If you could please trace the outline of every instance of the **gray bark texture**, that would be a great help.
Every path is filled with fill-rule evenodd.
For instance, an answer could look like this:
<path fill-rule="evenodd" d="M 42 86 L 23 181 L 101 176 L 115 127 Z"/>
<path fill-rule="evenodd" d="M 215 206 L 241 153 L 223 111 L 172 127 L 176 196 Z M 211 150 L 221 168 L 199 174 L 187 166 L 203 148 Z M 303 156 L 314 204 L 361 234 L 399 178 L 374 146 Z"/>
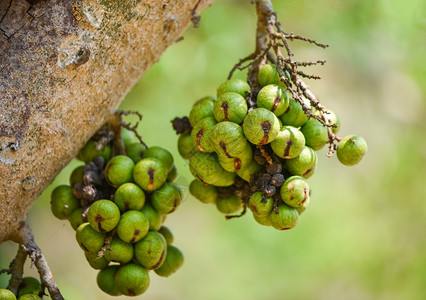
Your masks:
<path fill-rule="evenodd" d="M 149 67 L 156 62 L 164 51 L 181 36 L 182 32 L 191 22 L 195 6 L 198 14 L 214 0 L 162 0 L 0 0 L 0 243 L 10 239 L 20 243 L 19 227 L 23 226 L 26 214 L 34 201 L 96 131 L 115 111 L 127 93 Z"/>

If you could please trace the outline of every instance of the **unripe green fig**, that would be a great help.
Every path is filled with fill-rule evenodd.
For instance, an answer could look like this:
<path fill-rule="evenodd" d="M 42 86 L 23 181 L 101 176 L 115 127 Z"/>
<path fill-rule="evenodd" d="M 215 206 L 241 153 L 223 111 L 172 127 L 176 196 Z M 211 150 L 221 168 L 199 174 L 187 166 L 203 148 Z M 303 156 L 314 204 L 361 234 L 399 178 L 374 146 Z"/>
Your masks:
<path fill-rule="evenodd" d="M 215 153 L 210 153 L 198 152 L 192 156 L 189 161 L 189 169 L 193 176 L 204 183 L 208 184 L 212 184 L 218 186 L 229 186 L 233 184 L 235 177 L 235 173 L 228 172 L 222 168 Z"/>
<path fill-rule="evenodd" d="M 309 147 L 305 146 L 300 155 L 295 158 L 285 160 L 285 165 L 288 171 L 293 175 L 297 175 L 301 176 L 306 179 L 313 175 L 316 167 L 317 161 L 317 155 L 314 150 Z"/>
<path fill-rule="evenodd" d="M 167 179 L 166 181 L 170 183 L 175 181 L 177 179 L 178 175 L 178 173 L 176 165 L 174 164 L 172 169 L 168 174 Z"/>
<path fill-rule="evenodd" d="M 259 216 L 253 213 L 253 217 L 258 224 L 265 226 L 272 226 L 270 218 L 270 214 L 265 216 Z"/>
<path fill-rule="evenodd" d="M 65 185 L 60 185 L 53 190 L 51 194 L 51 200 L 50 202 L 53 215 L 59 219 L 67 219 L 71 214 L 74 210 L 80 207 L 80 201 L 75 197 L 73 193 L 73 189 L 69 186 Z"/>
<path fill-rule="evenodd" d="M 157 231 L 161 227 L 162 221 L 162 215 L 149 204 L 147 202 L 142 208 L 140 211 L 145 215 L 149 222 L 149 230 L 152 230 Z"/>
<path fill-rule="evenodd" d="M 10 290 L 6 289 L 0 289 L 0 299 L 5 300 L 14 300 L 18 299 L 16 297 Z"/>
<path fill-rule="evenodd" d="M 109 184 L 116 188 L 123 184 L 127 182 L 133 182 L 133 176 L 132 178 L 133 171 L 135 164 L 131 158 L 127 156 L 122 155 L 118 155 L 109 160 L 105 168 L 105 178 Z"/>
<path fill-rule="evenodd" d="M 133 244 L 128 243 L 123 241 L 118 237 L 113 237 L 113 238 L 108 246 L 108 250 L 104 252 L 104 256 L 103 256 L 106 260 L 123 264 L 130 262 L 133 258 L 134 254 L 134 251 Z"/>
<path fill-rule="evenodd" d="M 133 172 L 133 176 L 134 180 L 139 187 L 146 191 L 153 191 L 157 189 L 163 185 L 167 179 L 168 173 L 166 166 L 159 159 L 155 158 L 144 158 L 136 164 Z"/>
<path fill-rule="evenodd" d="M 75 230 L 82 224 L 86 222 L 83 217 L 82 215 L 83 211 L 83 208 L 78 208 L 74 210 L 68 218 L 72 228 Z"/>
<path fill-rule="evenodd" d="M 130 210 L 140 210 L 144 205 L 146 200 L 144 191 L 140 187 L 133 183 L 129 182 L 121 185 L 116 191 L 114 195 L 114 201 L 118 208 L 119 208 L 120 212 L 124 212 Z"/>
<path fill-rule="evenodd" d="M 317 120 L 312 118 L 307 121 L 301 128 L 301 132 L 302 132 L 305 138 L 305 144 L 314 150 L 319 150 L 325 146 L 328 140 L 328 132 L 327 127 L 322 124 Z"/>
<path fill-rule="evenodd" d="M 106 235 L 95 230 L 91 227 L 89 223 L 83 223 L 77 228 L 76 233 L 76 239 L 81 248 L 87 252 L 95 252 L 97 253 L 104 245 Z"/>
<path fill-rule="evenodd" d="M 220 95 L 214 105 L 214 116 L 217 122 L 228 121 L 233 122 L 239 124 L 243 121 L 247 113 L 247 103 L 244 97 L 237 93 L 233 92 L 227 92 Z"/>
<path fill-rule="evenodd" d="M 219 196 L 216 200 L 216 206 L 218 210 L 222 213 L 227 214 L 232 214 L 238 212 L 242 207 L 242 201 L 241 197 L 235 195 L 231 195 L 231 196 L 223 198 Z"/>
<path fill-rule="evenodd" d="M 310 203 L 310 196 L 308 196 L 308 198 L 303 203 L 301 206 L 295 208 L 297 211 L 300 217 L 301 214 L 305 212 Z"/>
<path fill-rule="evenodd" d="M 106 260 L 104 256 L 98 256 L 98 253 L 94 252 L 90 253 L 85 251 L 84 254 L 85 256 L 87 261 L 92 268 L 99 270 L 106 268 L 108 266 L 109 262 L 110 261 Z"/>
<path fill-rule="evenodd" d="M 96 157 L 101 156 L 107 161 L 110 159 L 111 153 L 111 148 L 108 144 L 104 149 L 98 149 L 95 142 L 93 140 L 89 140 L 76 156 L 77 159 L 86 163 L 92 162 Z"/>
<path fill-rule="evenodd" d="M 192 195 L 199 200 L 204 203 L 215 203 L 218 195 L 218 191 L 216 187 L 212 185 L 206 185 L 200 181 L 196 179 L 195 179 L 190 183 L 189 187 L 189 190 Z"/>
<path fill-rule="evenodd" d="M 40 282 L 37 278 L 31 277 L 23 277 L 19 286 L 17 294 L 18 298 L 22 296 L 27 294 L 38 295 L 42 291 Z"/>
<path fill-rule="evenodd" d="M 288 125 L 296 127 L 300 127 L 304 125 L 308 119 L 308 117 L 303 110 L 303 109 L 299 102 L 291 97 L 289 99 L 289 105 L 285 112 L 280 117 L 281 122 L 282 120 L 282 125 Z M 309 100 L 303 97 L 303 101 L 306 107 L 310 109 L 311 105 Z"/>
<path fill-rule="evenodd" d="M 184 261 L 184 257 L 182 253 L 178 248 L 168 244 L 167 249 L 167 254 L 164 262 L 161 267 L 155 270 L 155 273 L 160 276 L 164 277 L 168 277 L 169 276 L 175 272 L 182 266 Z"/>
<path fill-rule="evenodd" d="M 275 65 L 271 64 L 264 64 L 259 71 L 258 76 L 258 81 L 260 86 L 263 87 L 272 84 L 278 84 L 280 81 L 280 77 Z"/>
<path fill-rule="evenodd" d="M 219 123 L 215 125 L 210 133 L 210 139 L 213 146 L 215 150 L 218 155 L 227 156 L 228 158 L 237 157 L 242 153 L 246 151 L 248 142 L 244 136 L 243 129 L 238 124 L 231 122 L 224 121 Z"/>
<path fill-rule="evenodd" d="M 144 159 L 144 152 L 145 152 L 147 148 L 144 144 L 137 142 L 138 143 L 133 143 L 128 145 L 126 148 L 126 152 L 127 156 L 131 158 L 135 164 L 141 160 L 143 157 Z"/>
<path fill-rule="evenodd" d="M 215 100 L 217 99 L 208 96 L 197 101 L 193 106 L 189 114 L 189 119 L 190 123 L 193 127 L 200 121 L 205 118 L 210 117 L 214 117 L 213 109 Z"/>
<path fill-rule="evenodd" d="M 142 239 L 148 233 L 149 229 L 149 222 L 146 216 L 142 212 L 135 210 L 131 210 L 126 212 L 122 215 L 118 224 L 116 228 L 119 238 L 123 241 L 129 243 L 134 243 Z"/>
<path fill-rule="evenodd" d="M 226 171 L 231 172 L 237 172 L 248 165 L 251 161 L 253 157 L 253 152 L 251 147 L 249 143 L 246 143 L 246 149 L 239 155 L 235 157 L 230 158 L 224 155 L 219 155 L 218 158 L 220 164 Z"/>
<path fill-rule="evenodd" d="M 121 293 L 118 289 L 115 283 L 115 276 L 120 267 L 119 265 L 111 265 L 99 271 L 96 279 L 98 287 L 104 292 L 109 295 L 113 296 L 117 296 L 121 295 Z"/>
<path fill-rule="evenodd" d="M 173 234 L 169 228 L 165 226 L 161 226 L 161 227 L 158 231 L 166 240 L 167 244 L 170 245 L 173 243 L 174 239 L 174 238 Z"/>
<path fill-rule="evenodd" d="M 292 228 L 296 226 L 297 224 L 299 215 L 296 209 L 287 205 L 283 203 L 281 203 L 278 207 L 278 214 L 274 211 L 271 212 L 270 216 L 271 224 L 275 229 L 282 230 L 287 230 Z"/>
<path fill-rule="evenodd" d="M 243 128 L 245 137 L 253 144 L 258 145 L 262 145 L 267 144 L 273 141 L 276 137 L 280 131 L 279 122 L 275 114 L 268 110 L 264 108 L 256 108 L 247 114 L 243 124 Z"/>
<path fill-rule="evenodd" d="M 71 174 L 69 180 L 71 188 L 73 188 L 75 184 L 79 182 L 83 182 L 83 178 L 84 174 L 83 170 L 84 166 L 79 166 L 74 169 Z"/>
<path fill-rule="evenodd" d="M 17 299 L 20 300 L 40 300 L 43 299 L 38 296 L 39 295 L 32 294 L 25 294 L 21 296 Z"/>
<path fill-rule="evenodd" d="M 330 124 L 334 124 L 338 126 L 336 127 L 331 127 L 333 134 L 337 134 L 340 129 L 341 122 L 339 117 L 335 112 L 328 109 L 327 110 L 326 112 L 323 112 L 323 117 L 327 119 L 329 125 Z"/>
<path fill-rule="evenodd" d="M 210 117 L 203 119 L 194 126 L 192 131 L 191 134 L 191 138 L 192 144 L 196 146 L 200 151 L 205 152 L 214 152 L 214 148 L 211 142 L 210 138 L 210 134 L 213 128 L 217 123 L 217 122 L 214 118 Z M 192 151 L 191 156 L 193 153 Z"/>
<path fill-rule="evenodd" d="M 230 79 L 220 85 L 217 90 L 217 97 L 218 97 L 223 94 L 229 92 L 233 92 L 239 94 L 243 97 L 246 97 L 248 92 L 251 90 L 250 87 L 247 82 L 244 81 L 239 79 Z"/>
<path fill-rule="evenodd" d="M 300 176 L 292 176 L 287 178 L 281 187 L 280 193 L 281 197 L 285 204 L 289 205 L 289 206 L 297 208 L 302 206 L 307 201 L 309 197 L 310 189 L 308 184 L 304 178 Z"/>
<path fill-rule="evenodd" d="M 187 133 L 183 134 L 181 134 L 178 139 L 178 151 L 179 153 L 183 159 L 189 159 L 192 155 L 194 151 L 196 148 L 196 144 L 194 144 L 192 139 L 191 134 Z"/>
<path fill-rule="evenodd" d="M 282 115 L 287 109 L 289 105 L 289 99 L 287 94 L 285 90 L 281 87 L 275 84 L 271 84 L 262 88 L 259 92 L 257 98 L 257 103 L 258 107 L 262 107 L 269 110 L 273 112 L 277 117 Z"/>
<path fill-rule="evenodd" d="M 250 196 L 249 201 L 249 207 L 253 214 L 259 217 L 266 217 L 270 214 L 272 210 L 274 205 L 274 201 L 272 198 L 268 198 L 264 196 L 263 196 L 261 192 L 257 192 Z"/>
<path fill-rule="evenodd" d="M 167 252 L 167 243 L 165 238 L 159 233 L 154 231 L 150 231 L 144 238 L 135 244 L 135 259 L 145 268 L 149 270 L 153 270 L 159 268 L 163 263 L 165 259 Z"/>
<path fill-rule="evenodd" d="M 123 127 L 121 129 L 121 137 L 123 141 L 125 147 L 128 148 L 129 145 L 134 143 L 138 143 L 139 141 L 135 133 L 134 132 Z"/>
<path fill-rule="evenodd" d="M 161 161 L 166 167 L 168 172 L 172 170 L 174 163 L 174 159 L 171 153 L 167 150 L 161 147 L 157 146 L 152 146 L 147 149 L 144 153 L 144 158 L 155 158 Z"/>
<path fill-rule="evenodd" d="M 250 182 L 254 174 L 256 174 L 260 172 L 261 170 L 261 166 L 256 162 L 257 161 L 253 159 L 246 165 L 241 167 L 241 168 L 238 172 L 237 170 L 237 175 L 244 180 L 248 182 Z"/>
<path fill-rule="evenodd" d="M 129 296 L 135 296 L 139 295 L 143 293 L 148 289 L 150 281 L 149 275 L 147 270 L 140 266 L 136 264 L 131 263 L 120 267 L 115 276 L 115 285 L 120 292 L 124 295 Z"/>
<path fill-rule="evenodd" d="M 341 163 L 347 166 L 351 166 L 355 165 L 360 162 L 363 157 L 368 149 L 366 140 L 360 136 L 350 135 L 343 138 L 338 144 L 336 153 L 338 158 Z"/>
<path fill-rule="evenodd" d="M 153 193 L 151 197 L 151 203 L 156 210 L 161 214 L 168 214 L 174 212 L 181 203 L 182 201 L 182 196 L 180 188 L 176 184 L 170 183 L 165 183 L 162 187 L 155 191 Z"/>
<path fill-rule="evenodd" d="M 117 225 L 120 219 L 120 211 L 116 204 L 109 200 L 98 200 L 93 203 L 90 207 L 88 211 L 87 218 L 89 223 L 93 229 L 99 232 L 108 232 L 114 229 Z"/>
<path fill-rule="evenodd" d="M 271 143 L 271 147 L 275 154 L 282 158 L 289 159 L 294 158 L 300 155 L 305 146 L 305 138 L 301 131 L 295 127 L 289 126 L 283 126 L 275 139 Z"/>

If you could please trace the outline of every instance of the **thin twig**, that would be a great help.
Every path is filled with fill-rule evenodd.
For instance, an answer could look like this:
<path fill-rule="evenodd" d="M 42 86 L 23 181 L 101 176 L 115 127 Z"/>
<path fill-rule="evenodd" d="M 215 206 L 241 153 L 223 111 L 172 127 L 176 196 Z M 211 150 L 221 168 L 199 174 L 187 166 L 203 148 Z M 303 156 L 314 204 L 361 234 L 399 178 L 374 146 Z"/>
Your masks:
<path fill-rule="evenodd" d="M 18 248 L 16 256 L 12 262 L 11 262 L 9 267 L 8 274 L 12 274 L 11 275 L 7 289 L 8 289 L 17 296 L 18 289 L 23 277 L 23 270 L 25 262 L 27 257 L 27 253 L 26 253 L 21 245 L 18 245 Z"/>

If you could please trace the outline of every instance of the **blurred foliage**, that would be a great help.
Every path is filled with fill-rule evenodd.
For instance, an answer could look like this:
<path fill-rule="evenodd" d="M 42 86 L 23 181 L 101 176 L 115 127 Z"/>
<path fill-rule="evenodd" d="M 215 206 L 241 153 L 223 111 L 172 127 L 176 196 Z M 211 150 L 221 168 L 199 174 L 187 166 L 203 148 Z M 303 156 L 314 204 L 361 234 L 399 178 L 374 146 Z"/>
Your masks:
<path fill-rule="evenodd" d="M 172 130 L 170 120 L 177 116 L 187 115 L 193 102 L 206 95 L 214 95 L 216 87 L 225 80 L 234 63 L 253 51 L 256 15 L 251 1 L 234 1 L 216 0 L 202 15 L 200 29 L 188 28 L 184 34 L 184 40 L 171 46 L 156 65 L 152 67 L 127 96 L 120 108 L 140 111 L 145 116 L 139 130 L 147 144 L 169 148 L 173 153 L 180 173 L 178 182 L 186 191 L 185 203 L 165 221 L 175 234 L 175 245 L 182 249 L 186 259 L 183 268 L 167 279 L 151 275 L 151 286 L 143 297 L 151 299 L 422 299 L 426 294 L 426 190 L 425 185 L 426 163 L 426 146 L 424 117 L 426 112 L 426 2 L 421 0 L 292 0 L 272 1 L 285 30 L 313 38 L 331 45 L 326 51 L 301 42 L 292 43 L 297 60 L 326 59 L 327 65 L 306 70 L 323 76 L 322 80 L 308 83 L 325 105 L 338 113 L 342 120 L 341 136 L 354 133 L 364 136 L 369 144 L 369 152 L 360 164 L 351 168 L 340 165 L 335 157 L 327 159 L 325 149 L 319 152 L 320 161 L 315 175 L 309 181 L 313 191 L 311 205 L 294 230 L 281 232 L 256 224 L 249 213 L 243 218 L 226 221 L 215 208 L 201 203 L 189 196 L 186 188 L 192 179 L 185 162 L 179 157 L 176 147 L 177 137 Z M 49 204 L 50 186 L 32 208 L 28 218 L 39 244 L 44 251 L 57 281 L 67 299 L 111 299 L 96 288 L 96 272 L 90 269 L 74 239 L 74 234 L 67 221 L 59 221 L 51 215 Z M 16 245 L 5 243 L 0 246 L 0 265 L 5 268 L 14 255 Z M 56 179 L 53 185 L 67 183 L 69 171 L 80 163 L 73 161 Z M 6 287 L 8 276 L 0 275 L 0 287 Z M 244 79 L 244 72 L 235 76 Z"/>

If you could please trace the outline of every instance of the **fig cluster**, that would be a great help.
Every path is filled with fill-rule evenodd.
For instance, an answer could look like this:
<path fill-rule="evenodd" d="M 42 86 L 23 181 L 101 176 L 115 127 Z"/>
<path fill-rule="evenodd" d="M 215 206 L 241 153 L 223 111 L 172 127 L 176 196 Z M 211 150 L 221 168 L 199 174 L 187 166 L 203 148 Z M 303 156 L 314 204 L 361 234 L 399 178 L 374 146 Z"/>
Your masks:
<path fill-rule="evenodd" d="M 297 223 L 299 217 L 309 205 L 311 192 L 306 180 L 314 174 L 318 159 L 315 151 L 322 149 L 330 140 L 329 129 L 334 136 L 339 129 L 340 121 L 337 115 L 331 111 L 318 111 L 305 99 L 304 107 L 290 96 L 274 65 L 265 65 L 259 72 L 258 80 L 260 88 L 251 88 L 247 82 L 237 79 L 229 79 L 218 87 L 216 97 L 209 96 L 196 101 L 187 117 L 172 120 L 175 131 L 179 134 L 178 149 L 181 156 L 189 161 L 189 168 L 195 179 L 190 185 L 190 193 L 203 203 L 214 203 L 219 211 L 231 217 L 240 210 L 243 215 L 248 207 L 258 223 L 281 230 L 293 228 Z M 338 159 L 345 165 L 354 165 L 361 160 L 367 149 L 366 141 L 360 136 L 349 136 L 340 140 L 336 150 Z M 319 118 L 309 118 L 308 110 L 312 112 Z M 329 124 L 334 127 L 328 127 L 323 124 Z"/>
<path fill-rule="evenodd" d="M 51 211 L 58 219 L 67 219 L 76 233 L 76 239 L 91 267 L 98 270 L 97 281 L 99 288 L 107 294 L 115 296 L 120 295 L 135 296 L 146 292 L 150 282 L 149 271 L 153 270 L 157 275 L 166 277 L 175 272 L 183 263 L 183 256 L 181 251 L 173 245 L 173 235 L 169 228 L 163 225 L 167 215 L 175 211 L 182 202 L 182 193 L 180 187 L 173 182 L 177 175 L 172 154 L 166 149 L 156 146 L 147 148 L 144 144 L 137 141 L 135 136 L 123 128 L 121 134 L 127 155 L 112 155 L 114 148 L 110 144 L 102 149 L 98 149 L 94 140 L 89 141 L 76 157 L 86 163 L 76 168 L 70 176 L 70 185 L 60 185 L 53 190 L 51 196 Z"/>
<path fill-rule="evenodd" d="M 6 289 L 0 289 L 0 299 L 5 300 L 33 300 L 42 299 L 44 293 L 40 282 L 37 278 L 33 277 L 24 277 L 21 281 L 18 288 L 17 295 L 13 294 L 10 290 Z"/>

